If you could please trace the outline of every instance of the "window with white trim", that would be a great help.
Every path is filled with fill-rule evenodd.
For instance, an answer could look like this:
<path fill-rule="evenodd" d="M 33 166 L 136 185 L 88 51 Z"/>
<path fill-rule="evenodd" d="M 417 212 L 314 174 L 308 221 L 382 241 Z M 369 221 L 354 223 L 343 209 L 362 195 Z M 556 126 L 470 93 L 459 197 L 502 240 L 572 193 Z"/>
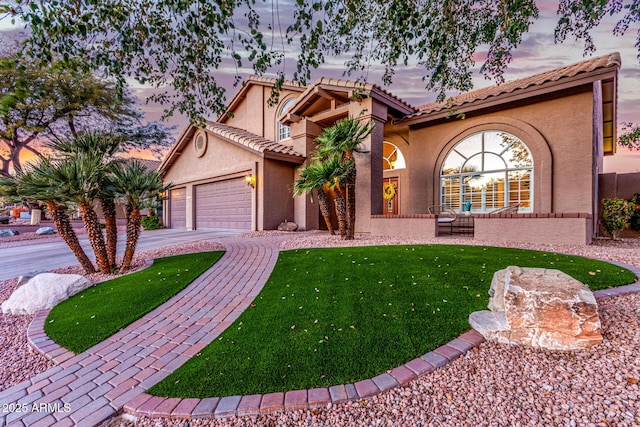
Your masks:
<path fill-rule="evenodd" d="M 508 133 L 499 131 L 485 131 L 468 136 L 453 147 L 447 155 L 442 167 L 440 177 L 440 205 L 460 211 L 467 200 L 471 202 L 471 211 L 479 213 L 488 212 L 520 202 L 520 211 L 531 212 L 533 207 L 533 159 L 527 146 L 518 138 Z"/>
<path fill-rule="evenodd" d="M 278 121 L 278 142 L 291 137 L 291 131 L 289 126 L 284 125 Z M 278 117 L 280 117 L 288 111 L 295 102 L 296 101 L 295 97 L 284 102 L 278 113 Z"/>

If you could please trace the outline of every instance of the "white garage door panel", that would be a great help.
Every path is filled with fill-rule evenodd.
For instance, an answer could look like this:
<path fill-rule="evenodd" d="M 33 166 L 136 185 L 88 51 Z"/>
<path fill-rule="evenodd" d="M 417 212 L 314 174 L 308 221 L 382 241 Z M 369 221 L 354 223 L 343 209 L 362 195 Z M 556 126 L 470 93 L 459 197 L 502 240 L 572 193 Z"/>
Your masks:
<path fill-rule="evenodd" d="M 182 229 L 186 228 L 186 188 L 170 190 L 170 220 L 171 228 L 178 229 Z"/>
<path fill-rule="evenodd" d="M 251 189 L 246 183 L 244 177 L 195 186 L 195 195 L 196 229 L 209 229 L 230 230 L 247 231 L 251 230 Z"/>

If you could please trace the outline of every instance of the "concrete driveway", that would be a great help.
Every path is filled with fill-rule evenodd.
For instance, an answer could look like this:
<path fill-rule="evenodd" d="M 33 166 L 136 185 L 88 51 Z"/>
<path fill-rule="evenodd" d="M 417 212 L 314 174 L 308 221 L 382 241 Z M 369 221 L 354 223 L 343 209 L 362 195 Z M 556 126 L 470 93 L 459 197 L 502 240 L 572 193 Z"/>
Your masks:
<path fill-rule="evenodd" d="M 66 244 L 62 241 L 40 243 L 34 239 L 33 244 L 10 248 L 0 249 L 0 280 L 16 277 L 33 271 L 44 271 L 78 264 L 77 260 Z M 191 231 L 168 229 L 143 231 L 136 250 L 141 251 L 203 240 L 216 240 L 222 237 L 236 236 L 238 232 L 214 231 Z M 92 251 L 85 235 L 80 235 L 80 241 L 90 258 L 94 260 Z M 118 255 L 123 256 L 126 236 L 120 233 L 118 240 Z"/>

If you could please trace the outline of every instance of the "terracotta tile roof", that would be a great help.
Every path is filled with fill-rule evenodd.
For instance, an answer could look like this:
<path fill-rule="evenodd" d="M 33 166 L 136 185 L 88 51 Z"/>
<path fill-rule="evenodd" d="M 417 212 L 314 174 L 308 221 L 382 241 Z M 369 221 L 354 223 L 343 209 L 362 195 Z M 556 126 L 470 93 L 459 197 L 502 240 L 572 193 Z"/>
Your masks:
<path fill-rule="evenodd" d="M 404 117 L 402 120 L 426 115 L 479 101 L 535 86 L 541 86 L 547 83 L 553 82 L 602 69 L 612 67 L 620 67 L 621 63 L 620 54 L 616 52 L 611 54 L 591 59 L 561 68 L 552 70 L 521 79 L 507 82 L 497 85 L 484 88 L 458 95 L 441 102 L 436 102 L 423 105 L 418 107 L 418 112 Z"/>
<path fill-rule="evenodd" d="M 374 92 L 376 91 L 389 97 L 411 110 L 416 110 L 416 108 L 402 99 L 378 85 L 371 83 L 365 83 L 348 80 L 324 77 L 317 80 L 312 84 L 308 86 L 305 92 L 300 97 L 300 99 L 304 98 L 309 92 L 313 91 L 316 86 L 331 86 L 339 88 L 352 89 L 359 89 L 365 92 Z"/>
<path fill-rule="evenodd" d="M 247 77 L 243 84 L 245 85 L 248 83 L 252 82 L 264 84 L 269 86 L 273 86 L 277 82 L 277 78 L 266 77 L 253 75 L 249 75 L 251 76 Z M 283 87 L 304 88 L 306 87 L 300 83 L 288 80 L 284 80 Z"/>
<path fill-rule="evenodd" d="M 289 156 L 304 158 L 304 156 L 295 151 L 292 147 L 287 146 L 267 139 L 247 131 L 221 123 L 215 122 L 206 122 L 205 129 L 216 135 L 260 153 L 274 153 Z"/>

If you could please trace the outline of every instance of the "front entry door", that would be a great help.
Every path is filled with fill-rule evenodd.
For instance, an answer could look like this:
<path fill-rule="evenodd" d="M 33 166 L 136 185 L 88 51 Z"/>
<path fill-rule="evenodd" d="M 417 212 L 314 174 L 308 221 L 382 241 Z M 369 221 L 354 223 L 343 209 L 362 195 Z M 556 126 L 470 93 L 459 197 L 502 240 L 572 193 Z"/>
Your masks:
<path fill-rule="evenodd" d="M 399 207 L 398 203 L 399 195 L 399 182 L 397 177 L 390 178 L 385 178 L 383 181 L 383 199 L 384 215 L 399 215 Z"/>

